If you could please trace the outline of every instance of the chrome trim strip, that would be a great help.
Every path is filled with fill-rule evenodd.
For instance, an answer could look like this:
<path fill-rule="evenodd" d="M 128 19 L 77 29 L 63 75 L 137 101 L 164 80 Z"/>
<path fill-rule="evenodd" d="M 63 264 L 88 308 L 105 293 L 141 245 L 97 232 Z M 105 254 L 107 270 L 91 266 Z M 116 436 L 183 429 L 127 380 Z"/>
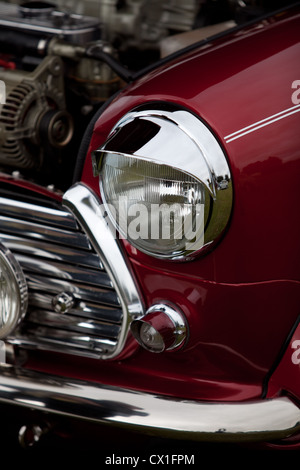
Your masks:
<path fill-rule="evenodd" d="M 40 274 L 51 277 L 70 281 L 86 283 L 106 288 L 113 288 L 112 283 L 109 277 L 105 272 L 98 270 L 93 271 L 90 269 L 70 265 L 62 264 L 47 260 L 47 263 L 42 263 L 38 259 L 26 256 L 15 254 L 16 258 L 21 265 L 24 271 L 29 271 L 32 273 Z"/>
<path fill-rule="evenodd" d="M 111 323 L 116 324 L 122 324 L 122 316 L 123 316 L 121 308 L 116 308 L 81 300 L 80 302 L 76 302 L 74 307 L 68 312 L 73 315 L 92 320 L 102 321 Z M 53 310 L 52 303 L 53 299 L 53 295 L 48 294 L 43 292 L 30 292 L 30 303 L 31 307 L 36 307 L 43 310 Z"/>
<path fill-rule="evenodd" d="M 64 262 L 69 262 L 73 264 L 78 264 L 85 266 L 103 270 L 102 264 L 97 254 L 90 252 L 84 252 L 80 250 L 77 250 L 71 246 L 60 246 L 58 251 L 57 245 L 41 241 L 35 240 L 33 245 L 32 241 L 13 235 L 0 233 L 0 238 L 5 245 L 12 251 L 18 251 L 33 257 L 38 257 L 49 258 L 52 260 L 56 260 Z"/>
<path fill-rule="evenodd" d="M 85 235 L 81 233 L 64 230 L 48 226 L 45 232 L 45 226 L 37 223 L 29 222 L 15 218 L 11 218 L 4 216 L 0 216 L 0 223 L 1 231 L 10 233 L 14 233 L 18 236 L 25 236 L 29 238 L 40 240 L 42 239 L 51 243 L 56 243 L 60 245 L 66 244 L 71 245 L 77 248 L 89 250 L 90 249 L 89 242 Z"/>
<path fill-rule="evenodd" d="M 47 375 L 39 372 L 24 370 L 4 364 L 0 369 L 0 402 L 38 410 L 100 423 L 126 427 L 145 433 L 191 440 L 230 441 L 263 441 L 287 437 L 300 431 L 300 410 L 287 396 L 266 400 L 232 403 L 211 403 L 160 396 L 102 384 L 93 383 Z"/>
<path fill-rule="evenodd" d="M 120 334 L 118 346 L 114 354 L 115 357 L 122 351 L 128 334 L 129 326 L 132 320 L 143 314 L 143 307 L 140 294 L 134 280 L 133 275 L 114 234 L 114 230 L 107 217 L 104 208 L 100 203 L 97 197 L 88 187 L 81 183 L 77 183 L 64 194 L 63 199 L 63 203 L 74 215 L 85 232 L 94 249 L 100 257 L 106 271 L 109 275 L 112 281 L 121 303 L 123 311 L 123 322 L 122 329 Z"/>
<path fill-rule="evenodd" d="M 48 225 L 51 223 L 59 227 L 77 230 L 78 228 L 77 224 L 75 220 L 69 212 L 64 211 L 47 207 L 40 206 L 35 204 L 28 203 L 23 201 L 8 199 L 9 198 L 0 197 L 0 201 L 1 213 L 7 216 L 19 218 L 22 213 L 22 218 L 36 222 L 38 218 L 40 223 L 44 223 Z"/>
<path fill-rule="evenodd" d="M 119 333 L 119 325 L 109 324 L 95 320 L 73 316 L 68 313 L 66 314 L 55 313 L 46 311 L 36 310 L 28 314 L 27 323 L 36 324 L 42 327 L 48 327 L 62 329 L 65 331 L 71 331 L 77 333 L 94 335 L 100 337 L 117 340 Z"/>
<path fill-rule="evenodd" d="M 119 300 L 116 292 L 111 290 L 98 288 L 94 286 L 92 288 L 83 284 L 77 284 L 57 279 L 45 278 L 42 276 L 34 275 L 31 273 L 27 277 L 28 287 L 33 290 L 42 291 L 49 293 L 58 294 L 64 290 L 73 294 L 76 300 L 87 300 L 93 302 L 103 303 L 103 304 L 116 307 L 120 306 Z"/>
<path fill-rule="evenodd" d="M 25 330 L 26 334 L 16 333 L 13 338 L 8 338 L 8 344 L 16 345 L 33 349 L 52 351 L 61 353 L 64 349 L 66 353 L 97 359 L 102 358 L 103 355 L 112 355 L 117 345 L 117 341 L 112 339 L 100 338 L 86 334 L 67 331 L 58 331 L 52 328 L 44 326 L 38 326 L 38 331 L 41 336 L 37 345 L 36 337 L 37 327 L 33 324 L 28 324 Z"/>

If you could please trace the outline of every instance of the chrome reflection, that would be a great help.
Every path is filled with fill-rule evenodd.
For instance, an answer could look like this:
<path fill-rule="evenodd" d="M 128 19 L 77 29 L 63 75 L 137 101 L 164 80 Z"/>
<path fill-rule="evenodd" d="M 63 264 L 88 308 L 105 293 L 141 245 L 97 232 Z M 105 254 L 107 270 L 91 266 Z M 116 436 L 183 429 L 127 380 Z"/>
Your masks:
<path fill-rule="evenodd" d="M 288 437 L 300 431 L 300 409 L 287 397 L 279 397 L 267 400 L 225 403 L 207 403 L 155 395 L 128 390 L 106 385 L 86 382 L 42 374 L 38 372 L 21 370 L 10 366 L 0 366 L 0 379 L 1 387 L 0 402 L 22 406 L 95 422 L 126 426 L 144 433 L 192 440 L 231 441 L 264 441 Z"/>
<path fill-rule="evenodd" d="M 120 296 L 114 288 L 112 281 L 99 256 L 92 247 L 87 235 L 80 227 L 78 222 L 71 212 L 57 204 L 53 208 L 46 205 L 20 201 L 20 209 L 18 213 L 16 201 L 0 196 L 0 217 L 2 221 L 0 232 L 0 238 L 4 245 L 9 249 L 24 272 L 28 289 L 28 307 L 26 315 L 7 340 L 6 349 L 15 345 L 23 348 L 38 349 L 82 356 L 105 359 L 121 352 L 126 338 L 128 317 L 120 302 Z M 46 217 L 49 209 L 49 218 Z"/>
<path fill-rule="evenodd" d="M 98 254 L 118 296 L 123 312 L 123 322 L 118 341 L 118 346 L 114 354 L 116 357 L 122 350 L 127 338 L 130 324 L 133 319 L 143 314 L 143 306 L 139 292 L 130 268 L 114 235 L 114 231 L 109 224 L 103 207 L 99 202 L 95 194 L 84 184 L 78 183 L 68 190 L 63 197 L 63 203 L 74 215 L 83 229 L 94 249 Z M 116 305 L 108 301 L 109 292 L 106 292 L 106 305 Z M 96 295 L 105 295 L 99 293 Z M 92 300 L 90 296 L 88 300 Z"/>
<path fill-rule="evenodd" d="M 211 248 L 223 233 L 229 221 L 232 209 L 233 193 L 231 172 L 225 155 L 220 144 L 210 129 L 197 117 L 189 111 L 175 106 L 169 103 L 155 104 L 139 107 L 125 115 L 113 128 L 107 140 L 93 155 L 94 175 L 100 175 L 100 188 L 103 193 L 103 183 L 101 178 L 102 166 L 106 156 L 121 156 L 165 166 L 183 172 L 202 184 L 205 191 L 205 218 L 204 243 L 192 253 L 185 252 L 179 255 L 169 256 L 169 260 L 188 259 L 199 253 Z M 148 252 L 153 256 L 160 258 L 160 254 Z"/>

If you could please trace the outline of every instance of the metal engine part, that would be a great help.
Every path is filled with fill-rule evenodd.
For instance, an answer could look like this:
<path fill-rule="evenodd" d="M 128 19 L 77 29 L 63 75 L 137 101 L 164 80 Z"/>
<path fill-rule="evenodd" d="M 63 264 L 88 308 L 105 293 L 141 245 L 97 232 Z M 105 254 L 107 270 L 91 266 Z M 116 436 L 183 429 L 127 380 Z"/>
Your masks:
<path fill-rule="evenodd" d="M 0 171 L 21 170 L 24 177 L 32 179 L 40 184 L 53 185 L 62 190 L 67 189 L 72 180 L 70 169 L 75 167 L 77 154 L 85 130 L 98 108 L 128 81 L 132 79 L 133 74 L 159 59 L 161 55 L 161 45 L 164 39 L 172 35 L 189 31 L 195 28 L 204 4 L 222 4 L 224 0 L 187 0 L 183 2 L 176 0 L 54 0 L 55 4 L 41 1 L 33 1 L 17 4 L 17 0 L 0 3 L 0 80 L 4 82 L 6 89 L 6 102 L 0 106 Z"/>
<path fill-rule="evenodd" d="M 120 80 L 108 65 L 98 60 L 81 56 L 87 43 L 101 42 L 101 24 L 98 19 L 57 10 L 53 4 L 34 1 L 19 5 L 0 2 L 0 80 L 4 82 L 6 90 L 6 101 L 0 105 L 0 167 L 2 171 L 18 169 L 24 171 L 26 176 L 35 178 L 39 174 L 44 174 L 47 184 L 57 184 L 57 179 L 61 179 L 64 172 L 63 161 L 68 160 L 69 164 L 73 165 L 85 127 L 99 102 L 103 102 L 113 94 L 120 85 Z"/>
<path fill-rule="evenodd" d="M 120 47 L 124 48 L 124 39 L 127 48 L 129 46 L 133 47 L 138 45 L 142 48 L 153 47 L 154 44 L 159 47 L 159 41 L 170 34 L 170 31 L 180 32 L 192 29 L 202 0 L 187 0 L 183 2 L 179 0 L 166 0 L 162 1 L 158 0 L 129 0 L 121 2 L 115 2 L 115 0 L 105 0 L 100 2 L 100 18 L 102 18 L 104 23 L 104 29 L 108 40 L 113 42 L 119 37 L 120 43 Z"/>
<path fill-rule="evenodd" d="M 68 11 L 61 11 L 56 8 L 56 4 L 42 1 L 31 1 L 27 2 L 23 2 L 19 5 L 12 3 L 8 3 L 0 2 L 0 8 L 1 12 L 0 19 L 0 27 L 18 31 L 27 32 L 31 34 L 47 36 L 59 35 L 60 38 L 73 43 L 84 44 L 88 41 L 92 41 L 100 38 L 101 34 L 101 26 L 98 18 L 75 14 Z"/>
<path fill-rule="evenodd" d="M 32 72 L 28 72 L 16 70 L 8 70 L 0 71 L 0 79 L 6 83 L 6 103 L 0 106 L 0 164 L 15 168 L 34 168 L 39 170 L 48 147 L 61 148 L 69 143 L 73 134 L 73 125 L 72 118 L 66 109 L 63 75 L 62 73 L 63 65 L 62 61 L 59 57 L 49 56 Z"/>
<path fill-rule="evenodd" d="M 169 35 L 171 30 L 177 33 L 192 29 L 200 6 L 205 0 L 185 0 L 185 2 L 177 0 L 80 0 L 56 0 L 56 4 L 62 9 L 68 9 L 79 14 L 89 15 L 100 18 L 103 26 L 103 35 L 105 39 L 111 43 L 117 40 L 120 48 L 124 49 L 130 46 L 144 49 L 153 46 L 158 47 L 159 40 Z"/>

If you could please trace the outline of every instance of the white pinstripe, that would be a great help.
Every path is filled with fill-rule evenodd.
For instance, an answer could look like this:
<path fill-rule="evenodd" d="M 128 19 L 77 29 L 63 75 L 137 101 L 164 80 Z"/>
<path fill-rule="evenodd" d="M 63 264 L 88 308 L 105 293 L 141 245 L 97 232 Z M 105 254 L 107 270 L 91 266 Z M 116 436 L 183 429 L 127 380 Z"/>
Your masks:
<path fill-rule="evenodd" d="M 300 111 L 300 104 L 299 104 L 268 117 L 262 120 L 256 122 L 237 131 L 226 136 L 225 139 L 226 143 L 233 141 L 259 129 L 269 125 L 279 120 L 283 119 Z"/>

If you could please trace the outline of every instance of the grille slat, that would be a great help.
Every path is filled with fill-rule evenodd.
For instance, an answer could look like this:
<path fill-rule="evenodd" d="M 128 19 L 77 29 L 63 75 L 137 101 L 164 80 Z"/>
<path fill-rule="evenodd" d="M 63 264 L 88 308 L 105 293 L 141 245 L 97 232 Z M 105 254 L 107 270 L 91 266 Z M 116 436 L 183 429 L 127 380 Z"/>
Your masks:
<path fill-rule="evenodd" d="M 70 314 L 81 317 L 84 319 L 87 318 L 105 322 L 109 322 L 115 324 L 122 324 L 122 311 L 119 309 L 114 309 L 114 308 L 85 301 L 79 301 L 69 312 Z M 30 294 L 30 306 L 39 309 L 48 310 L 48 311 L 52 309 L 52 302 L 53 296 L 46 293 L 32 292 Z"/>
<path fill-rule="evenodd" d="M 0 233 L 0 237 L 5 245 L 12 251 L 16 253 L 20 252 L 35 258 L 47 258 L 77 265 L 100 269 L 103 270 L 103 266 L 99 258 L 95 253 L 82 251 L 69 246 L 58 246 L 41 241 L 35 240 L 34 243 L 30 240 L 19 237 L 15 235 Z"/>
<path fill-rule="evenodd" d="M 0 197 L 0 202 L 1 212 L 3 215 L 10 216 L 18 218 L 22 213 L 22 219 L 31 221 L 36 222 L 37 218 L 39 221 L 39 223 L 44 223 L 48 225 L 50 221 L 50 223 L 58 227 L 76 230 L 78 229 L 77 223 L 74 219 L 70 213 L 55 209 L 51 208 L 45 208 L 41 206 L 37 206 L 34 204 Z"/>
<path fill-rule="evenodd" d="M 105 270 L 99 256 L 94 250 L 87 236 L 81 229 L 74 216 L 69 212 L 59 207 L 57 209 L 23 201 L 17 201 L 0 196 L 0 240 L 12 251 L 22 268 L 27 281 L 29 293 L 29 302 L 28 313 L 19 327 L 9 339 L 12 344 L 18 344 L 28 348 L 38 348 L 91 357 L 100 357 L 113 354 L 117 347 L 123 324 L 123 313 L 119 298 L 109 275 Z M 75 303 L 67 313 L 63 314 L 55 312 L 52 303 L 54 297 L 64 291 L 73 295 Z"/>
<path fill-rule="evenodd" d="M 42 326 L 28 325 L 26 329 L 26 335 L 21 335 L 18 331 L 10 341 L 11 343 L 35 349 L 35 348 L 47 350 L 60 351 L 66 353 L 78 354 L 83 356 L 92 357 L 98 357 L 103 354 L 112 353 L 116 349 L 117 342 L 108 339 L 93 337 L 89 335 L 84 335 L 73 332 L 62 331 L 58 331 L 55 329 Z M 39 342 L 37 342 L 36 336 L 39 336 Z"/>
<path fill-rule="evenodd" d="M 53 277 L 53 278 L 84 283 L 99 286 L 106 288 L 113 288 L 110 278 L 105 272 L 98 271 L 72 265 L 67 265 L 47 260 L 47 263 L 41 263 L 41 259 L 35 259 L 20 255 L 15 256 L 25 271 Z"/>
<path fill-rule="evenodd" d="M 51 312 L 37 310 L 29 313 L 27 320 L 27 324 L 36 324 L 40 326 L 46 326 L 54 328 L 57 330 L 64 330 L 82 333 L 90 332 L 90 335 L 117 340 L 120 328 L 116 325 L 112 325 L 105 323 L 98 322 L 93 320 L 75 317 L 69 314 L 62 315 Z"/>
<path fill-rule="evenodd" d="M 61 280 L 36 275 L 32 273 L 28 273 L 25 269 L 24 273 L 26 277 L 29 288 L 35 291 L 52 293 L 54 296 L 62 292 L 70 292 L 76 299 L 94 302 L 98 302 L 105 305 L 117 307 L 120 305 L 117 295 L 114 291 L 96 288 L 93 286 L 87 286 L 82 284 L 69 282 Z"/>
<path fill-rule="evenodd" d="M 0 216 L 0 226 L 2 231 L 9 234 L 13 233 L 19 236 L 25 236 L 25 237 L 33 240 L 37 239 L 38 240 L 42 239 L 48 242 L 60 245 L 70 245 L 80 249 L 90 250 L 91 247 L 87 238 L 86 235 L 80 232 L 73 232 L 50 226 L 46 226 L 41 224 L 8 217 L 4 216 Z"/>

